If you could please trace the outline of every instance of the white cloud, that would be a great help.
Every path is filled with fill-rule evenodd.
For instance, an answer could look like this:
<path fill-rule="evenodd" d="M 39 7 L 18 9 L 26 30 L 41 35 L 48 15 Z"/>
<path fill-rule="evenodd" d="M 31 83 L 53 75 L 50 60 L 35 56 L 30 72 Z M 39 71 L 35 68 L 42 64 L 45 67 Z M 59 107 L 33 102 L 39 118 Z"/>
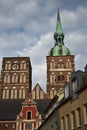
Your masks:
<path fill-rule="evenodd" d="M 46 70 L 47 72 L 46 67 L 46 57 L 48 54 L 49 48 L 50 50 L 50 44 L 51 46 L 53 42 L 52 41 L 52 35 L 51 33 L 47 33 L 49 34 L 42 35 L 39 40 L 38 40 L 34 46 L 27 48 L 23 49 L 22 51 L 18 51 L 17 54 L 21 56 L 30 56 L 32 65 L 32 74 L 33 72 L 32 76 L 33 74 L 32 78 L 33 82 L 33 86 L 35 86 L 35 82 L 36 84 L 37 82 L 41 84 L 40 85 L 44 88 L 45 91 L 46 87 Z"/>
<path fill-rule="evenodd" d="M 65 41 L 65 45 L 69 48 L 70 48 L 71 51 L 74 56 L 75 54 L 75 64 L 77 71 L 78 69 L 83 70 L 84 67 L 87 62 L 86 58 L 87 56 L 87 43 L 86 45 L 87 38 L 86 33 L 82 32 L 84 31 L 80 32 L 79 31 L 75 32 L 69 33 L 66 35 Z"/>
<path fill-rule="evenodd" d="M 44 1 L 40 0 L 31 0 L 33 1 L 27 0 L 3 0 L 1 1 L 0 2 L 0 55 L 1 57 L 6 56 L 19 56 L 17 55 L 24 56 L 29 56 L 31 60 L 32 64 L 33 72 L 33 84 L 34 86 L 37 82 L 41 84 L 41 86 L 45 88 L 46 82 L 46 57 L 50 49 L 54 46 L 54 42 L 53 35 L 55 31 L 56 22 L 57 8 L 57 1 L 55 0 L 48 0 Z M 72 53 L 76 55 L 75 62 L 76 60 L 76 67 L 77 69 L 81 68 L 85 66 L 87 53 L 87 46 L 86 44 L 87 40 L 86 36 L 87 32 L 87 7 L 82 7 L 80 4 L 75 10 L 71 10 L 68 8 L 61 9 L 60 13 L 62 21 L 62 25 L 64 29 L 65 37 L 65 46 L 66 46 L 71 49 Z M 75 4 L 74 1 L 73 4 Z M 65 2 L 64 0 L 62 1 Z"/>
<path fill-rule="evenodd" d="M 29 1 L 31 0 L 18 0 L 20 1 L 14 0 L 16 1 L 12 0 L 13 1 L 8 0 L 4 0 L 2 1 L 4 2 L 0 1 L 1 8 L 0 9 L 1 13 L 0 11 L 0 31 L 17 30 L 23 29 L 26 33 L 26 31 L 30 33 L 34 33 L 34 32 L 31 31 L 35 31 L 35 33 L 38 33 L 42 31 L 42 32 L 47 30 L 46 24 L 49 23 L 50 23 L 50 14 L 54 8 L 53 8 L 55 5 L 53 1 L 54 0 L 50 0 L 50 6 L 48 6 L 49 2 L 48 0 L 45 2 L 44 2 L 43 1 L 41 5 L 39 0 L 36 1 L 36 0 Z M 48 24 L 48 29 L 50 28 Z M 44 3 L 45 3 L 46 4 L 42 4 Z M 45 30 L 44 29 L 45 26 Z"/>
<path fill-rule="evenodd" d="M 87 55 L 77 54 L 75 57 L 75 62 L 76 70 L 83 70 L 84 72 L 84 67 L 86 66 L 87 62 Z"/>
<path fill-rule="evenodd" d="M 86 25 L 87 27 L 87 7 L 83 7 L 79 6 L 76 10 L 68 10 L 64 9 L 61 14 L 61 15 L 63 26 L 65 29 L 65 30 L 70 31 L 74 30 L 72 31 L 74 31 L 78 29 L 79 28 L 80 29 L 85 27 Z"/>
<path fill-rule="evenodd" d="M 87 31 L 87 8 L 85 7 L 78 6 L 78 8 L 74 10 L 65 10 L 65 8 L 62 12 L 62 20 L 63 26 L 66 32 L 65 33 L 65 46 L 67 46 L 75 56 L 75 62 L 76 70 L 81 69 L 79 70 L 83 70 L 86 63 L 87 49 L 87 43 L 86 45 L 87 39 L 87 35 L 86 37 Z"/>
<path fill-rule="evenodd" d="M 36 42 L 37 39 L 34 37 L 30 37 L 27 35 L 23 33 L 15 33 L 9 34 L 5 33 L 7 34 L 1 34 L 0 37 L 0 44 L 1 42 L 0 47 L 0 55 L 3 56 L 15 56 L 13 55 L 17 56 L 18 55 L 17 52 L 19 50 L 21 50 L 26 47 L 27 49 L 28 46 L 32 46 L 32 44 Z"/>
<path fill-rule="evenodd" d="M 33 87 L 37 84 L 35 83 L 39 83 L 44 90 L 46 90 L 46 64 L 44 63 L 45 64 L 40 64 L 33 66 L 32 72 L 33 72 L 32 77 L 33 85 L 32 83 Z"/>
<path fill-rule="evenodd" d="M 17 52 L 17 54 L 21 56 L 23 55 L 27 56 L 25 55 L 29 55 L 31 58 L 34 64 L 38 64 L 38 63 L 40 64 L 45 61 L 43 60 L 46 58 L 46 54 L 47 55 L 50 48 L 50 45 L 52 45 L 52 34 L 50 33 L 48 33 L 39 37 L 41 38 L 38 40 L 37 41 L 34 46 L 29 47 L 31 46 L 27 47 L 29 48 L 25 48 L 22 50 Z"/>

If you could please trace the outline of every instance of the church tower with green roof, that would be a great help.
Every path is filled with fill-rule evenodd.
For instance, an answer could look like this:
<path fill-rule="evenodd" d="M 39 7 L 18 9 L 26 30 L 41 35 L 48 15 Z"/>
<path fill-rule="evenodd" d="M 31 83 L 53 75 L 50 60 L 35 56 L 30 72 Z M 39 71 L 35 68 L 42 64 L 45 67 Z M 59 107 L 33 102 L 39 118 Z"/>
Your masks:
<path fill-rule="evenodd" d="M 74 63 L 74 55 L 72 55 L 70 49 L 65 46 L 64 41 L 64 33 L 62 29 L 61 21 L 60 17 L 59 8 L 58 10 L 57 21 L 56 26 L 56 30 L 54 34 L 55 45 L 54 43 L 54 45 L 50 50 L 47 57 L 46 56 L 47 62 L 47 91 L 49 98 L 53 98 L 58 92 L 62 88 L 63 88 L 65 83 L 69 81 L 70 76 L 72 72 L 75 68 Z"/>

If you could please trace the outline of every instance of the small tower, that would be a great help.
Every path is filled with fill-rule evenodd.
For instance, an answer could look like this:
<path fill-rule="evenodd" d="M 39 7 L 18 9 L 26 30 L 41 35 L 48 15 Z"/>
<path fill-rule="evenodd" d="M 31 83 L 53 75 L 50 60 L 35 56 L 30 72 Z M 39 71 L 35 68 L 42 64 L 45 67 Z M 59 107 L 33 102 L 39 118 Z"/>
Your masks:
<path fill-rule="evenodd" d="M 46 56 L 47 64 L 47 92 L 49 96 L 49 98 L 53 98 L 59 90 L 60 88 L 64 86 L 65 82 L 68 82 L 72 71 L 74 70 L 74 55 L 72 55 L 70 51 L 66 46 L 65 48 L 64 41 L 64 33 L 62 29 L 61 21 L 60 16 L 59 10 L 58 8 L 57 22 L 56 26 L 56 30 L 54 34 L 54 38 L 55 42 L 54 47 L 51 48 L 49 52 L 47 58 Z"/>

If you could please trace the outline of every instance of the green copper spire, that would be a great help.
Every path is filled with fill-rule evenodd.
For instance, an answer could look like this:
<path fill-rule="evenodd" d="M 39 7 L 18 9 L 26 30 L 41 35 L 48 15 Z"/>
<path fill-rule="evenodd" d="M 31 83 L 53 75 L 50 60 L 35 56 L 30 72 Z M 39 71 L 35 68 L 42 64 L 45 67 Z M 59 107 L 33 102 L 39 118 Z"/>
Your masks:
<path fill-rule="evenodd" d="M 59 9 L 58 10 L 57 21 L 56 26 L 56 30 L 54 34 L 54 37 L 55 43 L 54 47 L 52 47 L 48 54 L 48 56 L 64 56 L 71 55 L 71 54 L 70 50 L 66 47 L 65 48 L 64 41 L 64 34 L 62 28 L 60 16 Z"/>
<path fill-rule="evenodd" d="M 59 7 L 58 10 L 57 20 L 56 27 L 56 32 L 54 34 L 54 39 L 55 39 L 57 43 L 62 43 L 63 45 L 64 34 L 62 28 L 60 16 L 59 11 Z"/>
<path fill-rule="evenodd" d="M 57 18 L 56 31 L 58 34 L 62 34 L 63 33 L 61 23 L 60 15 L 59 12 L 59 8 L 58 10 L 58 14 Z"/>

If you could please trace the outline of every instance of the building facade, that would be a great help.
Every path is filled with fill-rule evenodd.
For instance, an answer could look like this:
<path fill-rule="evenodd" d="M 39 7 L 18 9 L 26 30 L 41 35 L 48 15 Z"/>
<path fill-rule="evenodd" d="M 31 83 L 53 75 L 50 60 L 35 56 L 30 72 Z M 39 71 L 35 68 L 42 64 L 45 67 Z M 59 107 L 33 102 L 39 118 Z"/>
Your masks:
<path fill-rule="evenodd" d="M 65 95 L 63 101 L 58 107 L 58 112 L 60 116 L 59 117 L 60 126 L 60 130 L 66 130 L 64 129 L 71 130 L 73 129 L 78 130 L 86 130 L 87 128 L 87 102 L 86 98 L 87 92 L 87 73 L 85 69 L 85 72 L 80 71 L 74 72 L 72 73 L 70 82 L 67 85 L 66 83 L 65 90 Z M 87 67 L 86 68 L 87 70 Z"/>
<path fill-rule="evenodd" d="M 12 99 L 4 100 L 0 100 L 0 130 L 34 130 L 38 128 L 40 126 L 44 119 L 44 111 L 50 102 L 50 99 L 45 99 L 33 100 L 29 98 L 25 99 L 26 100 L 22 99 Z"/>
<path fill-rule="evenodd" d="M 0 94 L 1 92 L 0 97 L 2 99 L 25 99 L 30 91 L 31 91 L 32 79 L 32 69 L 30 59 L 29 57 L 4 57 L 2 62 L 1 77 L 1 81 L 0 92 L 1 90 Z"/>
<path fill-rule="evenodd" d="M 48 56 L 46 57 L 47 61 L 47 93 L 49 94 L 49 98 L 53 98 L 57 93 L 60 88 L 64 86 L 65 82 L 68 82 L 71 74 L 72 72 L 72 70 L 73 72 L 75 68 L 74 65 L 74 55 L 72 55 L 70 51 L 66 46 L 65 48 L 64 41 L 64 34 L 62 29 L 60 16 L 59 11 L 58 9 L 57 23 L 56 28 L 56 32 L 54 33 L 54 37 L 55 43 L 53 48 L 51 48 L 51 50 L 49 52 Z"/>
<path fill-rule="evenodd" d="M 42 117 L 39 113 L 38 109 L 37 108 L 37 104 L 34 100 L 30 99 L 26 99 L 28 100 L 24 100 L 26 101 L 22 103 L 22 108 L 19 114 L 18 116 L 17 114 L 16 126 L 16 130 L 35 130 L 36 129 L 41 125 L 42 121 Z"/>
<path fill-rule="evenodd" d="M 71 78 L 69 82 L 65 84 L 64 89 L 64 96 L 61 101 L 57 103 L 53 110 L 53 105 L 50 105 L 48 110 L 46 111 L 45 116 L 46 117 L 44 123 L 37 129 L 40 130 L 71 130 L 87 130 L 87 101 L 86 97 L 87 93 L 87 66 L 86 64 L 85 71 L 76 71 L 71 74 Z M 53 102 L 53 104 L 55 104 L 57 100 L 55 100 L 55 97 L 54 97 L 51 102 Z M 57 128 L 56 126 L 57 123 Z M 51 113 L 50 111 L 51 109 Z M 48 114 L 49 113 L 51 114 Z"/>

